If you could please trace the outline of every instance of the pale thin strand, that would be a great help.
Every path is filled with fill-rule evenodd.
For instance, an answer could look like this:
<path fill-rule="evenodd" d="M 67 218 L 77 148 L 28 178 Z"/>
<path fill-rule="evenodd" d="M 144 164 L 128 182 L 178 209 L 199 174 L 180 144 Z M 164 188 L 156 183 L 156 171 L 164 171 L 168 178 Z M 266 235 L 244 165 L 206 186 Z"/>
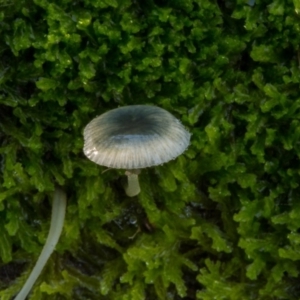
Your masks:
<path fill-rule="evenodd" d="M 59 188 L 56 188 L 54 195 L 52 207 L 52 212 L 50 228 L 48 236 L 46 242 L 38 259 L 31 273 L 26 282 L 19 293 L 14 300 L 25 300 L 37 279 L 42 271 L 50 256 L 54 250 L 62 231 L 64 222 L 66 207 L 66 193 Z"/>

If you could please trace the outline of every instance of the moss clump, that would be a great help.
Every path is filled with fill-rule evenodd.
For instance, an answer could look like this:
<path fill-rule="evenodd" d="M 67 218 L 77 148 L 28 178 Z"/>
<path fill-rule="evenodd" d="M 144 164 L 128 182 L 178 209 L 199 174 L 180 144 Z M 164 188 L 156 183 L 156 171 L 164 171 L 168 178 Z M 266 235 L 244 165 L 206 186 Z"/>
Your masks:
<path fill-rule="evenodd" d="M 211 299 L 298 299 L 300 295 L 299 284 L 300 239 L 299 136 L 300 80 L 299 57 L 299 1 L 235 1 L 172 1 L 88 0 L 82 1 L 8 0 L 1 2 L 0 23 L 0 147 L 1 165 L 0 188 L 0 278 L 7 278 L 1 281 L 0 299 L 9 300 L 20 289 L 40 252 L 49 228 L 51 199 L 55 184 L 63 186 L 68 195 L 68 209 L 63 234 L 56 251 L 34 289 L 30 299 Z M 168 110 L 182 121 L 193 134 L 191 146 L 185 154 L 169 164 L 149 169 L 141 175 L 142 193 L 134 200 L 127 198 L 121 188 L 123 176 L 121 171 L 106 172 L 86 159 L 82 152 L 83 143 L 82 130 L 93 117 L 113 108 L 133 104 L 154 104 Z"/>

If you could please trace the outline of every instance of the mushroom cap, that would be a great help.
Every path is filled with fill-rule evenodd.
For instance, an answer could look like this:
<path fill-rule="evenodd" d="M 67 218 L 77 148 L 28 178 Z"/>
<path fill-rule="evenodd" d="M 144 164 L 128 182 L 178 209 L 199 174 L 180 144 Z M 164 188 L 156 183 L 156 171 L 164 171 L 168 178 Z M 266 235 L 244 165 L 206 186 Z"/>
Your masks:
<path fill-rule="evenodd" d="M 185 151 L 189 144 L 190 140 L 190 134 L 176 118 L 166 110 L 155 106 L 143 105 L 132 105 L 111 110 L 93 119 L 84 129 L 84 153 L 90 160 L 96 163 L 110 168 L 125 169 L 139 169 L 162 164 L 175 158 Z"/>

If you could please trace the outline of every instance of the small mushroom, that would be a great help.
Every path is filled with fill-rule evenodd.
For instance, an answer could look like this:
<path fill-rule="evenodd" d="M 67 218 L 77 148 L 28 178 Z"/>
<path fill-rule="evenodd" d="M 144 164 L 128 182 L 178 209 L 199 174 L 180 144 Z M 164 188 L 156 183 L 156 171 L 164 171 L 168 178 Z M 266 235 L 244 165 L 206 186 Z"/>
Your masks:
<path fill-rule="evenodd" d="M 125 190 L 127 195 L 131 197 L 136 196 L 140 191 L 138 176 L 140 169 L 162 164 L 174 159 L 185 151 L 189 144 L 190 140 L 190 134 L 176 118 L 166 110 L 155 106 L 143 105 L 132 105 L 111 110 L 93 119 L 84 129 L 84 153 L 90 160 L 100 165 L 112 168 L 121 169 L 125 169 L 128 180 L 128 185 Z"/>
<path fill-rule="evenodd" d="M 58 187 L 56 187 L 54 194 L 52 207 L 52 211 L 50 228 L 46 242 L 38 259 L 34 267 L 25 283 L 20 291 L 14 300 L 25 300 L 43 269 L 49 258 L 53 252 L 57 244 L 62 231 L 65 217 L 66 207 L 66 195 L 64 191 Z"/>

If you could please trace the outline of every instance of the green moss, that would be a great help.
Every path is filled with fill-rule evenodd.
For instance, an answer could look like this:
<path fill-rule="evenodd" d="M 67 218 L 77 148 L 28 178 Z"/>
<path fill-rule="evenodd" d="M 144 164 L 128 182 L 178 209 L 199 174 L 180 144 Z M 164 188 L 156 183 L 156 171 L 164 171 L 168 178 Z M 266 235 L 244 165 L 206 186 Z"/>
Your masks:
<path fill-rule="evenodd" d="M 56 182 L 68 193 L 68 208 L 64 230 L 56 251 L 34 288 L 30 299 L 290 299 L 299 299 L 300 224 L 299 187 L 299 107 L 299 1 L 222 1 L 216 2 L 205 0 L 168 1 L 92 0 L 81 1 L 13 0 L 1 2 L 0 23 L 0 173 L 0 299 L 10 299 L 21 287 L 38 256 L 46 237 L 49 226 L 52 193 Z M 141 175 L 142 194 L 133 199 L 126 198 L 122 188 L 123 174 L 117 170 L 107 171 L 87 160 L 82 153 L 84 127 L 93 117 L 115 107 L 132 104 L 151 104 L 163 107 L 180 119 L 193 135 L 189 149 L 181 156 L 170 163 L 143 171 Z"/>

